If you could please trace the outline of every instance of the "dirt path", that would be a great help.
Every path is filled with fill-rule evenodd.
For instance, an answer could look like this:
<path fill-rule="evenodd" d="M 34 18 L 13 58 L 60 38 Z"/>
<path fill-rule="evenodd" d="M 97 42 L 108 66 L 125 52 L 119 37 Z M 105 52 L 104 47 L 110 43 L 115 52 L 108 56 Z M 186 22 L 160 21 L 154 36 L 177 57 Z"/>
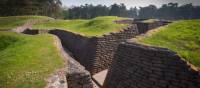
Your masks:
<path fill-rule="evenodd" d="M 104 70 L 92 76 L 93 80 L 100 86 L 102 87 L 104 82 L 105 81 L 108 70 L 107 68 L 106 70 Z"/>
<path fill-rule="evenodd" d="M 18 27 L 11 30 L 12 31 L 19 33 L 21 33 L 27 29 L 31 29 L 34 23 L 35 25 L 36 21 L 30 21 L 28 22 L 23 25 Z"/>

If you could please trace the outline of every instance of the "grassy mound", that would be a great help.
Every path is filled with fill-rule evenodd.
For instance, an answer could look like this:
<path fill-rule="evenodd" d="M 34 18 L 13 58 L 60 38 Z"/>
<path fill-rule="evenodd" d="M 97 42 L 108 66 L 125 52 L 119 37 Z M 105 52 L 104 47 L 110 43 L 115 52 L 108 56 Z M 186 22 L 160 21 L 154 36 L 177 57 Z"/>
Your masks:
<path fill-rule="evenodd" d="M 76 33 L 86 36 L 100 36 L 104 34 L 109 34 L 111 32 L 119 32 L 123 27 L 127 27 L 129 25 L 121 24 L 117 24 L 114 22 L 112 21 L 125 19 L 127 18 L 123 18 L 112 16 L 105 16 L 103 17 L 99 17 L 89 20 L 54 20 L 47 22 L 40 23 L 33 26 L 34 29 L 62 29 Z"/>
<path fill-rule="evenodd" d="M 5 32 L 0 32 L 0 88 L 42 88 L 46 85 L 45 80 L 50 74 L 54 73 L 55 70 L 61 68 L 64 64 L 58 51 L 56 47 L 53 42 L 54 42 L 54 37 L 49 35 L 43 35 L 31 36 L 13 33 Z"/>
<path fill-rule="evenodd" d="M 200 20 L 184 20 L 182 21 L 178 21 L 169 25 L 165 27 L 159 28 L 160 29 L 153 31 L 149 31 L 151 32 L 147 33 L 147 37 L 140 37 L 138 38 L 138 42 L 146 44 L 168 48 L 172 50 L 177 52 L 179 54 L 185 59 L 191 63 L 198 67 L 200 67 L 200 28 Z"/>
<path fill-rule="evenodd" d="M 26 22 L 30 20 L 41 19 L 50 19 L 48 17 L 40 16 L 11 16 L 9 17 L 0 17 L 0 31 L 3 30 L 9 30 L 15 28 L 19 26 L 21 26 L 26 23 Z"/>

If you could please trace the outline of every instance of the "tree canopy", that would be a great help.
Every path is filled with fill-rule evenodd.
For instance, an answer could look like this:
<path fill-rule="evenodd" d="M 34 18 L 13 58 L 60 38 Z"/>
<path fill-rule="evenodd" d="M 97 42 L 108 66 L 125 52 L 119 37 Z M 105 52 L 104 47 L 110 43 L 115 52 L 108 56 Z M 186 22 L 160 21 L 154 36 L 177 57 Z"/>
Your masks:
<path fill-rule="evenodd" d="M 200 18 L 200 6 L 194 6 L 191 4 L 192 3 L 179 6 L 178 3 L 167 3 L 169 4 L 164 4 L 160 7 L 159 8 L 154 5 L 150 5 L 145 7 L 140 7 L 139 9 L 135 7 L 135 8 L 132 7 L 129 9 L 128 10 L 124 4 L 114 4 L 108 7 L 107 6 L 97 5 L 98 6 L 88 5 L 89 4 L 73 7 L 69 9 L 68 18 L 71 19 L 81 19 L 79 18 L 86 19 L 93 18 L 99 16 L 106 16 L 104 15 L 111 16 L 118 16 L 123 17 L 138 18 L 145 19 L 154 18 L 171 20 L 182 19 L 193 19 Z"/>
<path fill-rule="evenodd" d="M 114 4 L 109 7 L 108 7 L 104 5 L 100 5 L 94 6 L 91 4 L 90 5 L 86 4 L 85 5 L 77 6 L 70 8 L 69 8 L 68 12 L 69 10 L 69 19 L 78 19 L 76 18 L 80 19 L 78 18 L 88 19 L 93 18 L 99 16 L 114 16 L 127 17 L 131 17 L 135 18 L 137 15 L 137 9 L 136 7 L 129 10 L 128 10 L 124 4 L 119 4 L 121 5 L 115 4 Z"/>
<path fill-rule="evenodd" d="M 94 18 L 100 16 L 117 16 L 121 17 L 138 18 L 145 19 L 154 18 L 171 20 L 184 19 L 195 19 L 200 18 L 200 6 L 195 6 L 191 3 L 183 5 L 178 5 L 178 3 L 172 3 L 164 4 L 160 7 L 156 7 L 155 5 L 148 5 L 150 6 L 135 8 L 137 7 L 132 7 L 129 9 L 127 9 L 126 5 L 122 3 L 123 4 L 114 4 L 110 6 L 101 5 L 97 5 L 95 6 L 91 4 L 87 4 L 79 6 L 75 6 L 67 8 L 63 7 L 62 6 L 61 0 L 11 0 L 1 0 L 0 7 L 0 16 L 29 15 L 42 15 L 56 18 L 73 19 L 87 19 Z"/>
<path fill-rule="evenodd" d="M 60 0 L 2 0 L 0 6 L 0 16 L 11 16 L 16 15 L 14 16 L 19 15 L 44 15 L 52 17 L 57 17 L 59 13 L 61 5 L 62 4 Z"/>
<path fill-rule="evenodd" d="M 152 18 L 167 19 L 171 20 L 182 19 L 193 19 L 200 18 L 200 6 L 194 6 L 190 3 L 191 4 L 187 4 L 179 6 L 178 7 L 178 3 L 169 3 L 167 4 L 163 4 L 160 8 L 156 8 L 156 6 L 152 5 L 150 5 L 146 7 L 141 7 L 139 13 L 139 18 Z"/>

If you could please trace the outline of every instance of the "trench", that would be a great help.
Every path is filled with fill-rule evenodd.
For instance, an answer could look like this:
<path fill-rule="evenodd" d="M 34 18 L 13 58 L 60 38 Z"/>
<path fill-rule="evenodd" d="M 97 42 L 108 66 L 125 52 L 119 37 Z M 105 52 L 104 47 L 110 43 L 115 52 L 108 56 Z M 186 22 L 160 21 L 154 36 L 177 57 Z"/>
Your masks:
<path fill-rule="evenodd" d="M 65 52 L 67 52 L 70 56 L 71 57 L 73 58 L 69 58 L 72 60 L 69 60 L 69 63 L 78 63 L 76 64 L 75 65 L 77 66 L 74 66 L 74 64 L 72 65 L 69 66 L 69 69 L 78 67 L 81 67 L 76 69 L 80 70 L 84 70 L 83 69 L 86 71 L 83 72 L 87 74 L 90 73 L 89 71 L 85 69 L 86 68 L 82 65 L 81 65 L 79 61 L 78 62 L 76 58 L 71 51 L 69 49 L 71 48 L 67 47 L 68 46 L 64 44 L 66 44 L 66 40 L 65 42 L 61 33 L 61 35 L 58 33 L 56 33 L 62 30 L 56 29 L 55 30 L 51 30 L 47 33 L 57 36 L 61 41 L 59 42 L 61 42 L 63 49 L 64 47 Z M 102 86 L 99 82 L 94 79 L 91 74 L 88 75 L 84 75 L 86 76 L 90 76 L 91 77 L 83 78 L 84 79 L 90 78 L 92 82 L 92 85 L 89 84 L 91 86 L 86 88 L 101 88 Z M 80 80 L 84 81 L 81 79 L 78 79 L 79 81 L 77 85 L 81 84 L 80 81 Z M 69 88 L 83 88 L 79 86 L 80 87 L 76 87 L 74 86 Z M 83 80 L 85 81 L 89 81 L 90 80 Z M 68 85 L 72 84 L 74 83 L 71 83 Z M 88 84 L 88 83 L 86 84 L 87 86 Z M 68 78 L 70 79 L 69 76 Z"/>
<path fill-rule="evenodd" d="M 31 35 L 35 35 L 39 34 L 39 30 L 33 30 L 27 29 L 25 30 L 21 33 Z"/>
<path fill-rule="evenodd" d="M 68 88 L 100 88 L 102 87 L 107 74 L 107 69 L 96 74 L 92 76 L 90 72 L 87 70 L 86 70 L 84 66 L 80 64 L 81 61 L 78 62 L 76 57 L 69 51 L 71 47 L 67 47 L 67 45 L 65 45 L 69 42 L 65 41 L 64 42 L 65 38 L 66 37 L 61 34 L 57 33 L 59 31 L 63 31 L 58 29 L 47 31 L 49 30 L 33 30 L 27 29 L 22 32 L 22 33 L 31 35 L 44 34 L 46 33 L 51 34 L 57 37 L 59 41 L 58 41 L 60 45 L 59 47 L 61 48 L 61 53 L 63 54 L 64 58 L 66 57 L 68 61 L 69 65 L 67 69 L 69 70 L 66 75 L 65 77 L 67 82 L 68 82 Z M 148 28 L 140 28 L 139 30 L 145 29 L 145 30 L 139 33 L 139 35 L 146 32 L 147 31 L 153 28 L 159 26 L 157 27 L 161 26 L 159 25 L 154 26 L 153 24 L 153 26 L 147 29 Z M 77 41 L 75 37 L 74 41 L 77 43 L 78 39 Z M 143 27 L 143 24 L 140 26 Z M 77 48 L 76 46 L 75 49 Z M 86 86 L 88 87 L 83 87 Z M 137 26 L 139 26 L 138 24 Z M 69 36 L 71 36 L 70 34 Z M 77 51 L 79 51 L 78 49 Z M 81 51 L 80 53 L 82 53 Z M 85 53 L 84 51 L 83 53 Z"/>
<path fill-rule="evenodd" d="M 102 85 L 98 83 L 95 79 L 93 79 L 89 72 L 89 71 L 86 70 L 84 66 L 83 66 L 77 61 L 76 60 L 72 53 L 71 53 L 63 43 L 62 39 L 59 37 L 63 37 L 51 32 L 56 30 L 49 31 L 45 30 L 35 30 L 27 29 L 22 32 L 21 33 L 29 35 L 47 34 L 50 34 L 55 36 L 56 38 L 57 47 L 60 49 L 60 54 L 61 52 L 62 58 L 66 61 L 64 62 L 70 65 L 63 67 L 65 68 L 60 69 L 55 73 L 48 78 L 48 82 L 45 88 L 58 88 L 56 87 L 63 88 L 82 88 L 85 86 L 81 86 L 75 87 L 75 85 L 69 85 L 72 84 L 77 83 L 77 85 L 82 84 L 80 85 L 85 85 L 77 81 L 84 81 L 81 79 L 92 79 L 90 80 L 85 80 L 87 81 L 91 81 L 91 83 L 87 84 L 89 83 L 85 84 L 91 86 L 85 88 L 101 88 L 102 86 Z M 73 70 L 75 72 L 76 72 L 75 69 L 79 71 L 82 70 L 84 70 L 84 73 L 88 75 L 84 75 L 83 77 L 87 77 L 88 78 L 84 78 L 78 77 L 80 78 L 75 78 L 77 75 L 77 73 L 79 77 L 80 76 L 83 74 L 78 72 L 77 71 L 76 75 L 72 74 L 70 74 L 71 72 L 70 71 Z M 75 82 L 73 83 L 69 83 L 68 85 L 68 79 L 77 79 L 73 81 Z M 71 75 L 75 77 L 73 77 L 69 76 L 69 74 Z M 64 69 L 71 70 L 69 71 L 67 71 Z M 66 74 L 63 74 L 64 73 Z"/>

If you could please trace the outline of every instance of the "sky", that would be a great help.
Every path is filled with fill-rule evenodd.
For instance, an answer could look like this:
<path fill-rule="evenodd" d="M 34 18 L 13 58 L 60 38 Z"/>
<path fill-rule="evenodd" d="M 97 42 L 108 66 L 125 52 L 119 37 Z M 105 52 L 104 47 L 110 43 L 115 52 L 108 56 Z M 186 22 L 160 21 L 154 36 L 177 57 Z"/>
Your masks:
<path fill-rule="evenodd" d="M 155 5 L 159 7 L 163 4 L 166 4 L 170 2 L 174 2 L 179 4 L 180 5 L 186 4 L 189 3 L 193 3 L 193 5 L 200 5 L 200 0 L 61 0 L 63 4 L 63 6 L 68 6 L 66 7 L 74 6 L 78 6 L 86 4 L 91 4 L 96 5 L 100 4 L 104 5 L 109 6 L 115 3 L 120 4 L 120 3 L 124 3 L 127 7 L 128 8 L 137 6 L 135 7 L 142 7 L 147 6 L 151 4 Z"/>

